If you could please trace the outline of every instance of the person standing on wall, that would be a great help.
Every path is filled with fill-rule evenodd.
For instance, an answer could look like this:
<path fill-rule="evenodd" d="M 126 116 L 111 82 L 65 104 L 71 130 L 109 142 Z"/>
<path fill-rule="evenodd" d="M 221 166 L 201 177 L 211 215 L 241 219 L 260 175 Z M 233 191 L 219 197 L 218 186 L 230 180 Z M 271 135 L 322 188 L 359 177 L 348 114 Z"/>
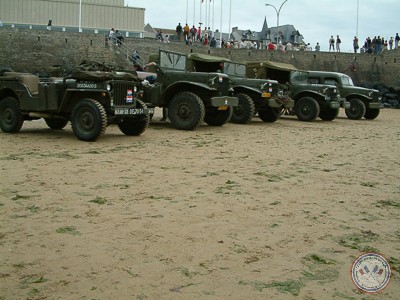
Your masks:
<path fill-rule="evenodd" d="M 181 25 L 181 23 L 178 23 L 177 27 L 176 28 L 176 32 L 178 36 L 179 41 L 180 41 L 184 40 L 182 38 L 183 29 Z"/>
<path fill-rule="evenodd" d="M 340 52 L 340 48 L 341 40 L 339 36 L 340 35 L 337 35 L 336 44 L 336 51 L 339 52 Z"/>
<path fill-rule="evenodd" d="M 354 53 L 357 53 L 357 51 L 359 48 L 358 38 L 355 36 L 354 35 L 353 43 Z"/>
<path fill-rule="evenodd" d="M 329 40 L 329 53 L 331 50 L 331 48 L 334 52 L 335 50 L 335 40 L 332 35 L 331 38 Z"/>

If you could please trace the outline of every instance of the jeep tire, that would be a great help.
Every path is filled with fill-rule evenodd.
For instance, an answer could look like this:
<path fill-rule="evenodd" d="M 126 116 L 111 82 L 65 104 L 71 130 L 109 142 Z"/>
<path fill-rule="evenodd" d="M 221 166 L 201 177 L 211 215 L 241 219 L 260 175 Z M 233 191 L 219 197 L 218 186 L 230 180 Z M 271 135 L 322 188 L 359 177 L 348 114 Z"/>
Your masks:
<path fill-rule="evenodd" d="M 295 105 L 295 112 L 298 119 L 302 121 L 308 121 L 306 122 L 314 121 L 318 116 L 320 112 L 320 107 L 317 101 L 314 99 L 310 97 L 303 97 L 298 100 Z"/>
<path fill-rule="evenodd" d="M 338 116 L 339 112 L 339 108 L 329 108 L 321 110 L 319 114 L 319 118 L 320 118 L 325 121 L 331 121 L 335 119 Z"/>
<path fill-rule="evenodd" d="M 371 109 L 367 108 L 365 113 L 364 118 L 370 120 L 376 119 L 379 115 L 380 114 L 380 110 L 379 108 L 377 109 Z"/>
<path fill-rule="evenodd" d="M 274 122 L 278 120 L 281 114 L 282 110 L 281 108 L 274 108 L 266 106 L 263 106 L 258 112 L 258 114 L 261 120 L 265 122 Z"/>
<path fill-rule="evenodd" d="M 255 106 L 253 101 L 251 97 L 246 94 L 242 93 L 239 93 L 235 95 L 238 99 L 238 106 L 234 107 L 230 121 L 233 123 L 241 124 L 245 124 L 250 122 L 255 113 Z"/>
<path fill-rule="evenodd" d="M 6 97 L 0 100 L 0 127 L 3 132 L 10 133 L 15 133 L 19 132 L 22 127 L 24 120 L 24 118 L 21 112 L 18 100 L 12 97 Z"/>
<path fill-rule="evenodd" d="M 359 120 L 364 116 L 366 112 L 366 108 L 363 102 L 359 99 L 352 99 L 348 102 L 350 102 L 350 108 L 346 109 L 345 112 L 346 116 L 350 119 L 355 120 Z"/>
<path fill-rule="evenodd" d="M 211 126 L 222 126 L 227 123 L 231 119 L 233 111 L 233 107 L 229 106 L 227 108 L 223 110 L 219 110 L 218 107 L 208 107 L 206 110 L 205 118 L 204 119 L 205 123 L 206 123 Z"/>
<path fill-rule="evenodd" d="M 45 121 L 48 127 L 55 130 L 60 130 L 64 128 L 67 125 L 68 121 L 69 120 L 58 118 L 51 119 L 49 118 L 45 118 Z"/>
<path fill-rule="evenodd" d="M 76 104 L 73 108 L 71 116 L 72 129 L 75 134 L 80 140 L 87 141 L 94 141 L 100 137 L 105 131 L 107 124 L 107 116 L 106 112 L 104 108 L 98 101 L 91 99 L 85 99 L 76 103 Z"/>
<path fill-rule="evenodd" d="M 199 96 L 191 92 L 181 92 L 174 96 L 169 104 L 168 109 L 168 117 L 170 120 L 173 127 L 182 130 L 193 130 L 202 124 L 203 120 L 205 116 L 205 109 L 204 104 Z"/>
<path fill-rule="evenodd" d="M 149 125 L 150 119 L 150 115 L 146 115 L 146 116 L 141 118 L 133 117 L 126 117 L 121 120 L 122 121 L 118 123 L 118 126 L 122 133 L 129 136 L 138 136 L 142 134 L 147 128 Z M 141 100 L 137 100 L 137 108 L 145 108 L 146 110 L 147 106 Z"/>

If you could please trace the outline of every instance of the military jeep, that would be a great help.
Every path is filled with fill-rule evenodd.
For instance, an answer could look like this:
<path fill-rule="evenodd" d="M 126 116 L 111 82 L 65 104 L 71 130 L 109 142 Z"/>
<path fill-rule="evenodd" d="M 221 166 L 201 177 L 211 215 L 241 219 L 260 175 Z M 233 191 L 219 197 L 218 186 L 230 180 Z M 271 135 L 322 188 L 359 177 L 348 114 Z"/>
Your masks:
<path fill-rule="evenodd" d="M 314 71 L 308 71 L 308 81 L 311 82 L 321 84 L 328 84 L 335 85 L 340 92 L 341 96 L 346 98 L 350 105 L 345 111 L 346 116 L 350 119 L 357 120 L 361 119 L 363 117 L 366 119 L 374 119 L 378 117 L 380 112 L 381 96 L 378 90 L 364 88 L 355 86 L 350 76 L 345 74 L 336 72 Z"/>
<path fill-rule="evenodd" d="M 15 133 L 19 132 L 25 121 L 43 118 L 50 129 L 62 130 L 70 120 L 73 132 L 81 141 L 94 141 L 102 135 L 109 124 L 117 124 L 119 128 L 124 134 L 134 136 L 142 134 L 149 125 L 149 114 L 153 111 L 148 109 L 144 103 L 135 97 L 140 86 L 139 80 L 130 74 L 124 73 L 100 71 L 83 71 L 77 68 L 71 75 L 64 78 L 50 78 L 41 80 L 38 76 L 28 73 L 13 72 L 7 71 L 0 72 L 0 127 L 3 132 L 10 133 Z"/>
<path fill-rule="evenodd" d="M 197 72 L 190 72 L 186 70 L 187 55 L 183 54 L 159 49 L 159 53 L 150 55 L 150 61 L 156 62 L 155 66 L 149 68 L 149 72 L 136 72 L 143 79 L 148 79 L 143 86 L 143 100 L 148 107 L 159 107 L 168 108 L 168 116 L 173 127 L 182 130 L 194 130 L 204 122 L 212 126 L 221 126 L 228 122 L 232 115 L 232 108 L 238 105 L 238 98 L 233 95 L 234 91 L 231 87 L 228 75 L 221 73 L 213 72 L 209 73 Z"/>
<path fill-rule="evenodd" d="M 280 117 L 282 109 L 294 107 L 294 101 L 288 95 L 288 90 L 286 85 L 279 84 L 276 80 L 256 79 L 246 77 L 246 64 L 237 63 L 226 58 L 196 53 L 190 53 L 187 59 L 187 67 L 188 71 L 206 72 L 221 72 L 229 75 L 235 95 L 239 100 L 239 105 L 234 107 L 231 122 L 241 124 L 248 123 L 257 113 L 261 120 L 265 122 L 274 122 Z"/>
<path fill-rule="evenodd" d="M 295 102 L 293 112 L 300 121 L 313 121 L 318 117 L 323 120 L 330 121 L 334 120 L 337 116 L 339 112 L 339 108 L 342 107 L 348 108 L 349 104 L 346 99 L 341 97 L 336 86 L 332 85 L 314 84 L 309 83 L 307 71 L 302 71 L 289 64 L 268 61 L 264 62 L 255 62 L 247 64 L 247 74 L 250 78 L 251 75 L 262 78 L 274 79 L 283 84 L 288 84 L 289 90 L 289 95 Z"/>

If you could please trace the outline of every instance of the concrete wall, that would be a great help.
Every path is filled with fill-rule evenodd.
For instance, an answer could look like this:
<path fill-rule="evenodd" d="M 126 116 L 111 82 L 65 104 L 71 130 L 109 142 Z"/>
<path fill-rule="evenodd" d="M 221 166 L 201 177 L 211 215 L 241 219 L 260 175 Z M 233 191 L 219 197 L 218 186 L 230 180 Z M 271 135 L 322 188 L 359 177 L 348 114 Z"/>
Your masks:
<path fill-rule="evenodd" d="M 131 67 L 128 58 L 131 52 L 111 45 L 106 46 L 104 35 L 96 34 L 59 32 L 49 31 L 40 31 L 25 29 L 11 29 L 1 28 L 0 33 L 0 66 L 8 66 L 17 71 L 23 71 L 36 73 L 51 70 L 53 65 L 61 65 L 64 70 L 70 70 L 84 60 L 94 60 L 99 62 L 114 63 L 127 67 Z M 191 47 L 187 46 L 182 43 L 161 43 L 152 39 L 126 38 L 125 43 L 129 49 L 137 49 L 144 60 L 148 62 L 148 54 L 157 52 L 159 48 L 188 53 L 197 52 L 226 57 L 238 62 L 270 60 L 280 62 L 290 63 L 301 69 L 333 71 L 338 71 L 350 75 L 357 84 L 381 82 L 389 86 L 400 86 L 400 49 L 389 51 L 378 56 L 363 54 L 316 52 L 291 52 L 283 53 L 252 49 L 221 49 L 207 48 L 200 45 Z M 356 67 L 355 72 L 349 69 L 351 63 Z"/>

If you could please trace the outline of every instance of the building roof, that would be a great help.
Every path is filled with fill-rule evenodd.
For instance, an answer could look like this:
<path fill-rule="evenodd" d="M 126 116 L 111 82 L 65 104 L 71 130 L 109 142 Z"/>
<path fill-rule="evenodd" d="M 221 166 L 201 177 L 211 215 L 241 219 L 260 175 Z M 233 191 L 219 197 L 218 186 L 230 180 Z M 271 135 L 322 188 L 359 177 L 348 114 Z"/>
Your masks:
<path fill-rule="evenodd" d="M 238 27 L 233 28 L 231 36 L 234 40 L 241 41 L 239 40 L 258 41 L 266 41 L 270 40 L 273 42 L 277 43 L 280 41 L 285 44 L 290 41 L 293 44 L 300 44 L 304 43 L 303 37 L 297 29 L 294 26 L 289 24 L 285 25 L 281 25 L 278 27 L 268 27 L 267 21 L 265 17 L 262 28 L 260 32 L 253 31 L 249 29 L 245 30 L 241 30 L 237 28 Z M 278 37 L 281 36 L 281 39 Z"/>

